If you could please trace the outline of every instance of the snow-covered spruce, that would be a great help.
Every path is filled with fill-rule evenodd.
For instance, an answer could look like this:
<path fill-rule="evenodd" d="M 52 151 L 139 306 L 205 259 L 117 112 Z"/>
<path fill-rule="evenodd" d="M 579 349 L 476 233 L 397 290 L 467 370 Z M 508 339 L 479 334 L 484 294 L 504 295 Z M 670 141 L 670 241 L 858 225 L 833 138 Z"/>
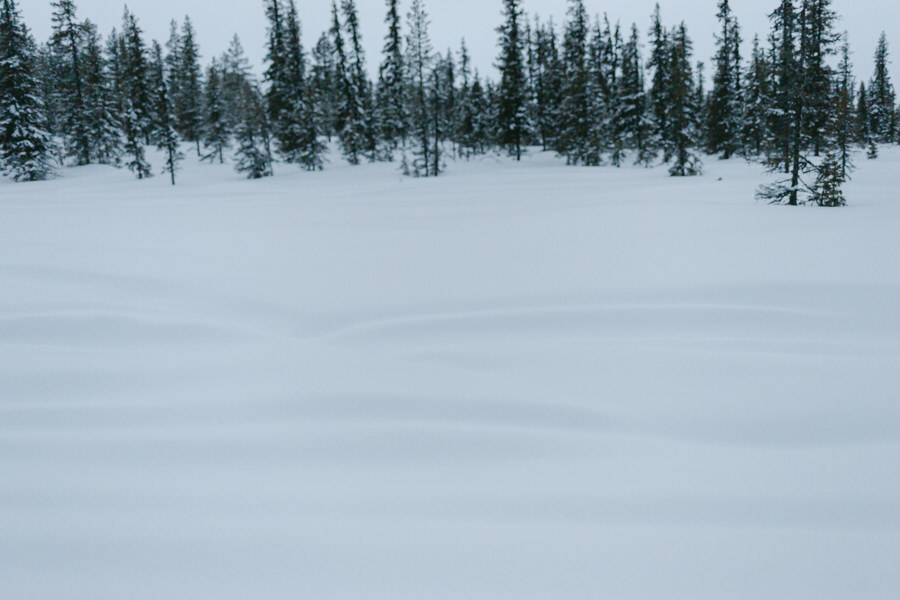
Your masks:
<path fill-rule="evenodd" d="M 35 181 L 45 179 L 54 172 L 53 145 L 51 133 L 48 129 L 42 101 L 38 96 L 39 85 L 32 72 L 33 60 L 33 43 L 26 27 L 22 21 L 15 0 L 0 0 L 0 169 L 16 181 Z"/>

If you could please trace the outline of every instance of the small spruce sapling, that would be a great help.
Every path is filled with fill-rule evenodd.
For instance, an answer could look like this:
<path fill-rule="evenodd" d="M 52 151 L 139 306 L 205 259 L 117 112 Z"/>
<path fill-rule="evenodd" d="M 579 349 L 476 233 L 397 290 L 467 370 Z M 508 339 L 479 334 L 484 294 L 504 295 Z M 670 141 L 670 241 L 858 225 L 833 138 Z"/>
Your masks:
<path fill-rule="evenodd" d="M 839 157 L 833 152 L 829 152 L 818 168 L 814 192 L 812 198 L 818 206 L 827 207 L 841 207 L 846 206 L 846 201 L 842 191 L 842 185 L 845 181 L 843 170 Z"/>

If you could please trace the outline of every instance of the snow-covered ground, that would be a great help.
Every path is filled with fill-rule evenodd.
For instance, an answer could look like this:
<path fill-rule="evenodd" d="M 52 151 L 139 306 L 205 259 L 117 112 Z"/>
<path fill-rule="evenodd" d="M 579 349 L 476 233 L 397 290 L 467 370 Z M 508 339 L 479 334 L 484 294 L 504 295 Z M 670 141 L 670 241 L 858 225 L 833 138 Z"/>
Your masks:
<path fill-rule="evenodd" d="M 327 600 L 897 599 L 900 585 L 900 152 L 886 149 L 878 162 L 864 161 L 846 189 L 850 206 L 843 210 L 765 206 L 752 199 L 761 171 L 740 162 L 708 162 L 704 178 L 673 181 L 664 170 L 567 168 L 550 155 L 534 154 L 520 164 L 492 158 L 453 166 L 440 180 L 402 180 L 389 165 L 332 166 L 317 175 L 282 169 L 274 180 L 245 182 L 228 167 L 188 165 L 173 189 L 164 176 L 138 183 L 126 172 L 92 166 L 39 185 L 0 183 L 0 597 L 4 600 Z"/>

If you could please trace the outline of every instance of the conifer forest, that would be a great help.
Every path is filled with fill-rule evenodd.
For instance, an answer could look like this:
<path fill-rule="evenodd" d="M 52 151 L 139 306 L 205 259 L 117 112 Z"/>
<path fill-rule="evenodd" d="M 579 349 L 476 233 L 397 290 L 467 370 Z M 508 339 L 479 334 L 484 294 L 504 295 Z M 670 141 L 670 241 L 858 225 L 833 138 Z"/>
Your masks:
<path fill-rule="evenodd" d="M 880 147 L 900 142 L 897 97 L 891 81 L 888 39 L 883 35 L 874 52 L 871 79 L 856 82 L 849 43 L 829 0 L 783 0 L 768 7 L 770 30 L 753 36 L 751 53 L 742 56 L 744 33 L 727 0 L 719 0 L 715 56 L 695 57 L 688 23 L 665 23 L 659 5 L 647 23 L 626 25 L 588 13 L 582 0 L 572 0 L 562 25 L 528 16 L 519 0 L 504 0 L 497 30 L 496 80 L 475 72 L 464 40 L 457 50 L 441 52 L 431 46 L 426 0 L 386 1 L 384 50 L 378 59 L 364 56 L 356 0 L 333 0 L 331 28 L 312 40 L 301 37 L 301 18 L 294 0 L 262 0 L 268 24 L 265 71 L 255 75 L 236 34 L 226 52 L 202 65 L 191 18 L 172 22 L 168 41 L 146 40 L 138 17 L 126 8 L 119 28 L 105 34 L 78 12 L 75 0 L 54 0 L 51 39 L 35 40 L 20 15 L 16 0 L 2 0 L 0 7 L 0 167 L 15 181 L 45 180 L 65 165 L 105 164 L 128 168 L 139 180 L 162 172 L 175 184 L 187 144 L 204 161 L 223 163 L 227 157 L 248 178 L 270 177 L 275 160 L 311 171 L 326 169 L 328 144 L 335 141 L 347 163 L 393 162 L 405 176 L 436 177 L 454 162 L 489 153 L 504 153 L 516 161 L 532 150 L 552 151 L 574 166 L 667 165 L 672 177 L 701 175 L 707 161 L 737 157 L 767 165 L 773 177 L 759 185 L 758 198 L 774 203 L 839 206 L 845 203 L 841 190 L 859 160 L 877 159 Z M 163 164 L 150 165 L 147 148 L 162 152 Z M 373 81 L 366 60 L 380 61 Z"/>

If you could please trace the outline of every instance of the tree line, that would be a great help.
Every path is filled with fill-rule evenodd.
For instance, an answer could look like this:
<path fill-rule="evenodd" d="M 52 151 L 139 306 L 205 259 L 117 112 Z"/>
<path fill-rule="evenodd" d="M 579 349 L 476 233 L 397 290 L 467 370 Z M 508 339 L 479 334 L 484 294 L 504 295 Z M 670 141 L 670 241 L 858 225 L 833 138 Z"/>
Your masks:
<path fill-rule="evenodd" d="M 161 170 L 174 182 L 188 143 L 202 160 L 223 163 L 232 156 L 235 169 L 253 179 L 272 175 L 275 160 L 312 171 L 324 168 L 329 142 L 336 141 L 344 159 L 354 165 L 367 161 L 395 162 L 405 175 L 438 176 L 449 162 L 498 151 L 520 160 L 529 147 L 555 152 L 572 165 L 666 164 L 674 177 L 702 174 L 704 158 L 737 156 L 765 163 L 780 179 L 759 189 L 761 199 L 790 204 L 842 205 L 841 185 L 849 176 L 858 149 L 877 159 L 880 145 L 900 142 L 897 99 L 890 77 L 888 45 L 883 34 L 876 49 L 872 79 L 856 84 L 847 35 L 837 30 L 838 17 L 828 0 L 780 0 L 770 15 L 771 28 L 765 41 L 755 36 L 749 57 L 742 56 L 742 30 L 727 0 L 718 1 L 716 45 L 708 91 L 704 63 L 695 61 L 686 23 L 665 26 L 657 4 L 644 41 L 637 23 L 626 29 L 604 16 L 590 17 L 582 0 L 571 0 L 563 25 L 526 16 L 520 0 L 502 0 L 502 22 L 498 28 L 497 81 L 475 71 L 464 40 L 457 51 L 435 52 L 429 37 L 430 20 L 423 0 L 411 0 L 404 20 L 398 0 L 386 0 L 386 36 L 376 79 L 369 78 L 355 0 L 332 0 L 330 27 L 306 50 L 295 0 L 262 0 L 268 23 L 265 72 L 255 77 L 237 35 L 225 52 L 203 67 L 191 18 L 172 24 L 168 42 L 147 41 L 136 16 L 126 8 L 120 26 L 103 37 L 91 21 L 79 19 L 74 0 L 54 0 L 51 39 L 37 44 L 22 21 L 15 0 L 0 0 L 0 168 L 15 181 L 32 181 L 50 177 L 59 165 L 109 164 L 129 168 L 139 179 L 154 175 L 145 150 L 155 145 L 165 159 Z"/>

